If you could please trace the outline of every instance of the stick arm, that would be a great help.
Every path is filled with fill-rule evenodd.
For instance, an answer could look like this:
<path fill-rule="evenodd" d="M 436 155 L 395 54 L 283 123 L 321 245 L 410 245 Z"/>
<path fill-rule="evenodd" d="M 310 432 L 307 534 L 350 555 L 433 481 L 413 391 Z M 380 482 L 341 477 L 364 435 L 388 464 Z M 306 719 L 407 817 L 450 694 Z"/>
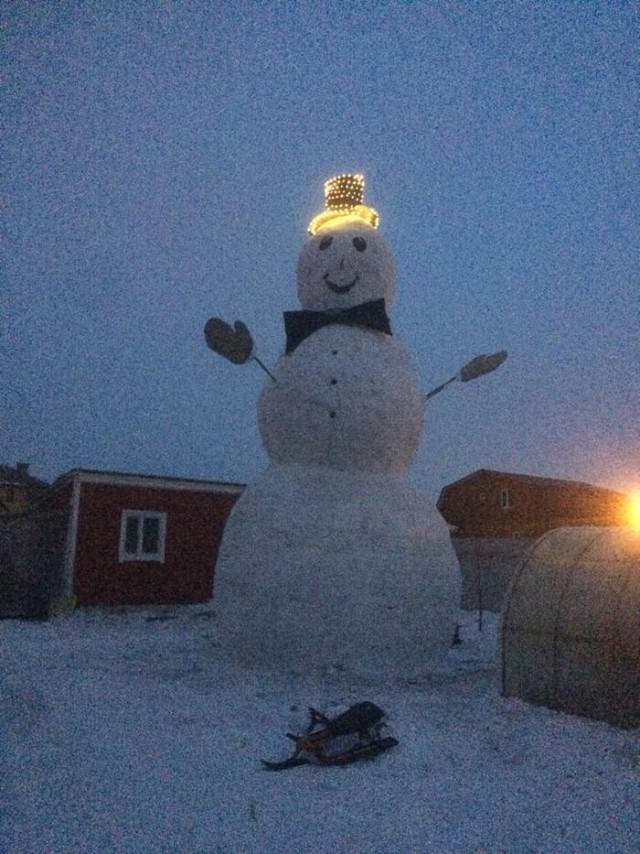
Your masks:
<path fill-rule="evenodd" d="M 490 355 L 481 354 L 464 365 L 458 373 L 427 393 L 423 398 L 425 403 L 430 399 L 441 392 L 450 384 L 456 381 L 466 382 L 470 381 L 495 370 L 506 360 L 508 354 L 504 349 Z"/>

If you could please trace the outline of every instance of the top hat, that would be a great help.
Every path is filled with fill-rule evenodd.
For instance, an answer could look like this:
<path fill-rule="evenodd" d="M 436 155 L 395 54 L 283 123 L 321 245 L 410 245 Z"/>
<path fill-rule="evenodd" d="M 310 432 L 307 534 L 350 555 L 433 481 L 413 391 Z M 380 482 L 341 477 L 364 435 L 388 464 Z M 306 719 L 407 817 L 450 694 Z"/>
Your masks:
<path fill-rule="evenodd" d="M 341 218 L 359 219 L 370 227 L 377 228 L 379 220 L 378 213 L 373 209 L 363 205 L 364 189 L 364 177 L 359 174 L 342 174 L 334 177 L 325 182 L 325 210 L 316 216 L 309 225 L 308 231 L 312 235 L 332 221 Z"/>

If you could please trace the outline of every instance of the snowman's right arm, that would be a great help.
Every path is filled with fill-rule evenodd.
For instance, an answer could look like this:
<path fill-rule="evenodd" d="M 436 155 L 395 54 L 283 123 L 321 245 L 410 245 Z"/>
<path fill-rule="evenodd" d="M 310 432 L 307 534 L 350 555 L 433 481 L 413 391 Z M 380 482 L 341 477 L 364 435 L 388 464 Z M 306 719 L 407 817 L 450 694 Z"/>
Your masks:
<path fill-rule="evenodd" d="M 254 342 L 250 331 L 242 321 L 235 321 L 233 328 L 223 320 L 214 317 L 208 320 L 204 329 L 204 334 L 207 345 L 217 353 L 235 364 L 244 364 L 254 356 Z"/>

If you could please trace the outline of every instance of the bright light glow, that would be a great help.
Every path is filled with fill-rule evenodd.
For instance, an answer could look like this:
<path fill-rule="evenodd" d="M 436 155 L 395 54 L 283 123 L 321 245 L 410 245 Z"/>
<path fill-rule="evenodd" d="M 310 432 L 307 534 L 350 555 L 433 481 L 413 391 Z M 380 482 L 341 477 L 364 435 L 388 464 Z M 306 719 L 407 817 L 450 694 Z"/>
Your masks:
<path fill-rule="evenodd" d="M 634 529 L 640 531 L 640 491 L 629 494 L 629 498 L 627 514 L 628 515 L 627 522 Z"/>
<path fill-rule="evenodd" d="M 364 178 L 361 174 L 342 174 L 334 177 L 325 182 L 325 210 L 315 217 L 309 225 L 309 233 L 313 235 L 322 227 L 335 220 L 347 216 L 356 217 L 373 228 L 377 228 L 379 219 L 377 212 L 363 204 L 365 183 Z"/>
<path fill-rule="evenodd" d="M 349 211 L 358 205 L 363 204 L 364 190 L 365 183 L 364 178 L 361 174 L 344 174 L 329 179 L 325 184 L 325 190 L 326 206 L 329 210 L 338 211 Z"/>

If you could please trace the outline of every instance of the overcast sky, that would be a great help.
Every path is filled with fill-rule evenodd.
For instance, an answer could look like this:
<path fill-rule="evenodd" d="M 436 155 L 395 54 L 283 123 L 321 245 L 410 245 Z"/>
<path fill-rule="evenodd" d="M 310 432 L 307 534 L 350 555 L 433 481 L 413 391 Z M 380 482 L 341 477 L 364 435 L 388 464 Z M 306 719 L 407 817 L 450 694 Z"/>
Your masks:
<path fill-rule="evenodd" d="M 636 2 L 125 2 L 3 3 L 3 33 L 8 55 L 4 93 L 5 253 L 2 319 L 3 419 L 0 462 L 29 461 L 34 474 L 49 480 L 75 466 L 246 482 L 267 464 L 256 426 L 255 406 L 264 376 L 255 363 L 236 368 L 206 349 L 201 329 L 211 314 L 247 322 L 264 362 L 273 366 L 283 347 L 282 311 L 298 308 L 294 268 L 309 220 L 324 207 L 323 181 L 342 171 L 362 171 L 367 179 L 365 202 L 377 209 L 400 271 L 392 325 L 413 356 L 426 392 L 478 353 L 507 348 L 510 357 L 499 371 L 468 385 L 457 384 L 433 400 L 411 477 L 435 497 L 443 485 L 481 467 L 582 480 L 625 490 L 640 486 L 638 66 L 640 7 Z"/>

